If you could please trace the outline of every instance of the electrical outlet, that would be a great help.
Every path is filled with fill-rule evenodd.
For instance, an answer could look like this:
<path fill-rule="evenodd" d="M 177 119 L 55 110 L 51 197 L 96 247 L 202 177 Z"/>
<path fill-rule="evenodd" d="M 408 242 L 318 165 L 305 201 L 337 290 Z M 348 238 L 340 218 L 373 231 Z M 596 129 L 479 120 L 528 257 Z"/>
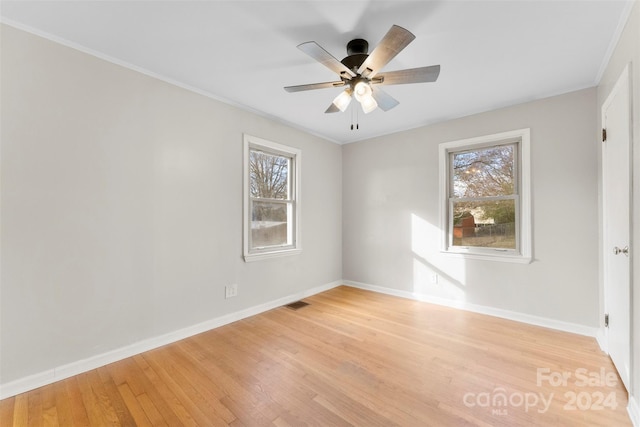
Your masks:
<path fill-rule="evenodd" d="M 433 284 L 437 284 L 438 282 L 438 274 L 436 273 L 432 273 L 431 276 L 431 283 Z"/>
<path fill-rule="evenodd" d="M 238 295 L 238 291 L 237 284 L 231 284 L 225 286 L 225 298 L 230 298 L 235 297 Z"/>

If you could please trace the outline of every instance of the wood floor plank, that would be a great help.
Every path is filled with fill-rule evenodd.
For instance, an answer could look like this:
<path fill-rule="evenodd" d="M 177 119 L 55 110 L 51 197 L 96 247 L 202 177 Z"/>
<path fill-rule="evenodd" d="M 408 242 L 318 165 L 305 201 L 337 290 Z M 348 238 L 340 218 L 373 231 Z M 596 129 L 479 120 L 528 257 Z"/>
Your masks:
<path fill-rule="evenodd" d="M 15 405 L 15 396 L 0 401 L 0 426 L 13 426 L 13 421 Z"/>
<path fill-rule="evenodd" d="M 69 396 L 66 387 L 66 381 L 60 381 L 52 384 L 53 396 L 53 405 L 56 409 L 56 412 L 59 425 L 64 426 L 69 426 L 73 425 L 73 414 Z"/>
<path fill-rule="evenodd" d="M 199 425 L 212 425 L 223 426 L 228 424 L 200 394 L 187 379 L 179 371 L 174 365 L 174 362 L 168 354 L 169 350 L 165 348 L 162 351 L 149 353 L 145 358 L 160 380 L 167 386 L 180 402 L 183 407 L 187 410 L 191 418 Z"/>
<path fill-rule="evenodd" d="M 57 408 L 54 406 L 43 410 L 43 426 L 48 427 L 56 427 L 60 426 L 58 418 Z"/>
<path fill-rule="evenodd" d="M 87 409 L 84 403 L 83 394 L 78 380 L 80 376 L 76 376 L 59 382 L 65 385 L 66 397 L 61 390 L 57 393 L 56 400 L 65 403 L 57 403 L 58 406 L 68 403 L 71 408 L 72 425 L 81 426 L 85 426 L 90 425 L 89 416 L 87 412 Z M 66 415 L 66 411 L 62 410 L 60 412 L 64 412 Z"/>
<path fill-rule="evenodd" d="M 98 368 L 86 373 L 88 381 L 93 391 L 97 405 L 97 409 L 101 414 L 101 416 L 105 419 L 107 424 L 116 426 L 121 425 L 116 408 L 116 407 L 120 402 L 111 400 L 104 383 L 100 377 Z"/>
<path fill-rule="evenodd" d="M 29 393 L 25 393 L 15 397 L 14 409 L 13 420 L 13 427 L 22 427 L 28 425 L 29 414 L 28 413 L 28 405 Z"/>
<path fill-rule="evenodd" d="M 115 425 L 162 426 L 202 425 L 257 426 L 483 426 L 631 426 L 626 410 L 628 396 L 609 358 L 599 350 L 596 339 L 343 286 L 304 299 L 311 304 L 298 310 L 278 308 L 20 395 L 0 401 L 0 424 L 24 427 L 32 425 L 91 426 Z M 554 384 L 550 377 L 565 375 L 567 380 Z M 600 375 L 609 379 L 606 385 Z"/>
<path fill-rule="evenodd" d="M 0 402 L 0 426 L 13 426 L 13 412 L 14 412 L 16 397 L 11 397 Z"/>
<path fill-rule="evenodd" d="M 94 387 L 92 387 L 91 379 L 90 375 L 92 371 L 76 376 L 83 406 L 86 410 L 89 425 L 108 425 L 109 421 L 103 413 L 100 403 L 100 398 L 95 394 Z"/>
<path fill-rule="evenodd" d="M 136 397 L 145 414 L 153 426 L 167 426 L 169 425 L 165 420 L 160 412 L 154 403 L 145 392 L 141 394 Z"/>
<path fill-rule="evenodd" d="M 38 427 L 43 425 L 42 395 L 42 388 L 36 389 L 33 393 L 29 393 L 28 398 L 28 427 Z"/>
<path fill-rule="evenodd" d="M 403 425 L 408 425 L 427 422 L 427 419 L 423 419 L 419 410 L 409 413 L 394 410 L 404 405 L 414 408 L 430 406 L 436 408 L 438 400 L 426 394 L 417 393 L 411 389 L 416 387 L 415 378 L 406 378 L 404 385 L 400 382 L 394 364 L 383 364 L 368 362 L 367 357 L 361 358 L 362 352 L 349 348 L 344 342 L 340 345 L 332 345 L 326 341 L 327 337 L 321 337 L 320 341 L 312 350 L 314 359 L 319 361 L 321 357 L 341 362 L 338 366 L 334 366 L 323 364 L 318 367 L 317 375 L 329 375 L 329 382 L 339 382 L 341 377 L 348 377 L 351 381 L 345 384 L 349 396 L 353 398 L 373 412 L 377 412 L 379 416 L 400 421 Z M 283 318 L 281 327 L 288 324 L 293 328 L 305 329 L 303 319 L 293 322 Z M 380 398 L 378 393 L 370 393 L 370 390 L 378 390 L 392 387 L 397 392 Z M 321 354 L 325 348 L 333 349 L 330 354 Z M 281 310 L 281 314 L 288 315 L 285 311 Z M 384 370 L 385 379 L 381 374 Z M 388 371 L 394 371 L 390 376 Z M 428 418 L 434 420 L 431 414 Z M 459 421 L 449 419 L 450 422 Z M 299 331 L 289 333 L 302 333 Z M 398 359 L 396 363 L 403 361 Z M 393 377 L 393 381 L 388 380 Z"/>
<path fill-rule="evenodd" d="M 217 336 L 215 342 L 209 340 L 203 344 L 215 355 L 215 366 L 208 365 L 209 374 L 216 373 L 209 378 L 224 378 L 226 386 L 226 395 L 219 400 L 242 422 L 251 426 L 251 422 L 267 425 L 278 416 L 282 409 L 265 391 L 259 379 L 253 375 L 253 369 L 246 369 L 247 366 L 254 366 L 255 358 L 248 359 L 235 352 L 234 347 L 221 344 L 225 342 L 224 336 Z M 249 418 L 238 412 L 239 408 L 249 409 Z"/>
<path fill-rule="evenodd" d="M 226 395 L 208 379 L 206 373 L 200 364 L 190 358 L 188 353 L 184 352 L 180 346 L 173 346 L 170 348 L 166 348 L 163 357 L 173 362 L 172 368 L 176 371 L 179 381 L 193 391 L 188 395 L 192 395 L 198 405 L 202 407 L 206 407 L 208 412 L 212 413 L 215 419 L 220 418 L 223 423 L 228 424 L 236 419 L 235 415 L 219 401 Z"/>
<path fill-rule="evenodd" d="M 145 413 L 153 425 L 162 425 L 159 420 L 171 426 L 180 426 L 182 424 L 177 416 L 166 401 L 164 397 L 144 373 L 143 368 L 148 366 L 144 360 L 137 357 L 128 358 L 107 366 L 117 386 L 125 384 L 129 387 L 143 408 Z"/>
<path fill-rule="evenodd" d="M 147 416 L 142 406 L 127 384 L 123 383 L 116 387 L 122 401 L 130 412 L 133 423 L 129 425 L 135 425 L 141 427 L 149 427 L 153 425 Z M 161 416 L 155 419 L 161 420 Z"/>
<path fill-rule="evenodd" d="M 103 383 L 107 399 L 114 411 L 118 421 L 122 426 L 137 425 L 131 413 L 118 388 L 110 377 Z"/>
<path fill-rule="evenodd" d="M 271 347 L 279 348 L 278 339 L 271 336 L 266 337 L 256 328 L 248 322 L 243 322 L 242 334 L 234 336 L 234 340 L 238 349 L 247 352 L 254 352 L 258 347 L 261 361 L 253 364 L 255 376 L 261 380 L 260 385 L 265 394 L 269 396 L 280 409 L 277 413 L 281 414 L 274 420 L 274 424 L 305 425 L 305 417 L 321 419 L 324 426 L 343 425 L 345 421 L 318 403 L 313 399 L 318 395 L 309 387 L 305 386 L 302 380 L 304 370 L 291 370 L 291 365 L 280 363 L 285 359 L 277 352 L 270 351 Z M 283 409 L 285 408 L 295 408 L 294 411 Z M 299 415 L 305 414 L 304 418 Z"/>
<path fill-rule="evenodd" d="M 148 363 L 145 358 L 152 355 L 153 351 L 144 354 L 147 356 L 140 355 L 134 356 L 134 359 L 144 373 L 144 374 L 153 386 L 154 390 L 161 396 L 164 405 L 155 405 L 159 409 L 167 407 L 172 411 L 179 425 L 192 426 L 197 425 L 193 417 L 172 390 L 170 386 L 165 383 Z"/>
<path fill-rule="evenodd" d="M 148 382 L 142 371 L 133 358 L 128 358 L 106 366 L 114 382 L 117 386 L 126 383 L 129 387 L 135 396 L 145 393 L 148 386 Z"/>

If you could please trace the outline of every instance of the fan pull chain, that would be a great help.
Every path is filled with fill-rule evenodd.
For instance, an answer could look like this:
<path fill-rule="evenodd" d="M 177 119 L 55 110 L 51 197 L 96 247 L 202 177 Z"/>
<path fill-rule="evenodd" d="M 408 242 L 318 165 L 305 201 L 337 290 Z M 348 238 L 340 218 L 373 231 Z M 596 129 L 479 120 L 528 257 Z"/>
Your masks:
<path fill-rule="evenodd" d="M 356 107 L 352 105 L 351 108 L 351 124 L 350 129 L 353 130 L 354 130 L 354 112 L 355 110 L 356 122 L 355 126 L 356 130 L 359 130 L 359 112 Z"/>
<path fill-rule="evenodd" d="M 353 130 L 354 128 L 354 123 L 353 125 L 354 119 L 354 108 L 352 104 L 351 106 L 351 125 L 350 129 Z"/>

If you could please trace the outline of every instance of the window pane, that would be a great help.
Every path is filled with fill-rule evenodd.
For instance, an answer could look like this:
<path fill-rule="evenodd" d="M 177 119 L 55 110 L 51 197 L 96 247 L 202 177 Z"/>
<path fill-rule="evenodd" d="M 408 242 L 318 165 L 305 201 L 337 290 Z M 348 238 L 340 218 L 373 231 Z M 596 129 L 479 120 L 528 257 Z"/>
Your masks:
<path fill-rule="evenodd" d="M 259 151 L 251 150 L 249 155 L 250 171 L 250 196 L 256 198 L 289 199 L 289 172 L 291 164 L 290 158 L 266 153 Z"/>
<path fill-rule="evenodd" d="M 516 232 L 515 224 L 516 212 L 514 199 L 507 200 L 467 202 L 453 202 L 453 246 L 468 246 L 493 248 L 516 249 Z"/>
<path fill-rule="evenodd" d="M 257 248 L 273 246 L 281 246 L 291 244 L 291 232 L 290 219 L 292 216 L 292 205 L 289 203 L 268 202 L 252 201 L 251 224 L 251 236 L 252 248 Z"/>
<path fill-rule="evenodd" d="M 515 177 L 514 158 L 515 145 L 503 145 L 466 152 L 452 153 L 453 181 L 451 190 L 454 198 L 466 197 L 483 197 L 509 195 L 514 194 Z"/>

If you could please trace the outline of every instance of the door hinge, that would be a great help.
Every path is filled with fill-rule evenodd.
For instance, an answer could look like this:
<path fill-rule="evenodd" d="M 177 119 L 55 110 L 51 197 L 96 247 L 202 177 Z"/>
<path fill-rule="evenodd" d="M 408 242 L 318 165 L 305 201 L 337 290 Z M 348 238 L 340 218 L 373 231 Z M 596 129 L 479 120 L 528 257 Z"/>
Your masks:
<path fill-rule="evenodd" d="M 607 139 L 607 133 L 605 128 L 603 128 L 602 131 L 602 140 L 604 143 Z"/>
<path fill-rule="evenodd" d="M 605 327 L 609 327 L 609 315 L 607 312 L 604 316 L 604 325 Z"/>

